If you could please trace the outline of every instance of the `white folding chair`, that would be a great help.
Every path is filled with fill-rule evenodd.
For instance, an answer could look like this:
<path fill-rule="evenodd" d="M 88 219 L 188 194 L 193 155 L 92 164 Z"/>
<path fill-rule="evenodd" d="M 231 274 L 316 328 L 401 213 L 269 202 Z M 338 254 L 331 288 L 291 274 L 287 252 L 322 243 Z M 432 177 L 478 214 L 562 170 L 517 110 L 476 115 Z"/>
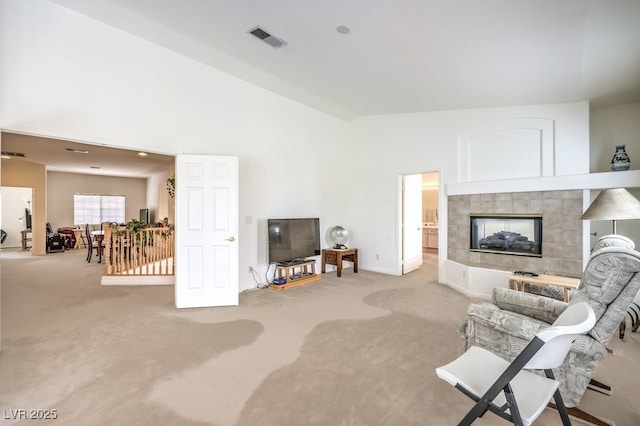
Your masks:
<path fill-rule="evenodd" d="M 571 425 L 569 417 L 558 388 L 559 382 L 555 380 L 551 369 L 561 365 L 578 335 L 586 333 L 592 329 L 596 320 L 593 310 L 587 303 L 581 302 L 569 306 L 551 326 L 538 332 L 518 356 L 510 363 L 485 349 L 473 346 L 453 362 L 435 369 L 438 376 L 461 391 L 476 403 L 459 424 L 469 425 L 489 411 L 517 425 L 531 425 L 553 399 L 562 419 L 563 425 Z M 544 370 L 545 377 L 526 370 Z"/>

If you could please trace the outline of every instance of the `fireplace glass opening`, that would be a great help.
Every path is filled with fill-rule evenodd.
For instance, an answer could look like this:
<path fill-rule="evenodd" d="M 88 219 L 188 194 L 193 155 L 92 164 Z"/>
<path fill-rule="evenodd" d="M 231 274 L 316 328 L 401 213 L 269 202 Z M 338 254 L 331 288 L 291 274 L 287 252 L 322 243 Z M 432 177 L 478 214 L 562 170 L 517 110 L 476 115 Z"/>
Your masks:
<path fill-rule="evenodd" d="M 472 214 L 470 218 L 471 225 L 470 251 L 538 257 L 542 257 L 542 215 L 510 215 L 488 214 Z"/>

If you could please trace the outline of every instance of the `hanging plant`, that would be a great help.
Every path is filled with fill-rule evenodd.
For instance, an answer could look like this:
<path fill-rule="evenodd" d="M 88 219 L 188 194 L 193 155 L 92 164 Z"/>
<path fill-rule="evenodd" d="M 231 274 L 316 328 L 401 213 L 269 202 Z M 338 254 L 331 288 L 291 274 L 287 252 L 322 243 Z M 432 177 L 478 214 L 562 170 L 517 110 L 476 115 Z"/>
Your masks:
<path fill-rule="evenodd" d="M 175 195 L 175 175 L 173 175 L 167 179 L 166 185 L 169 197 L 173 199 Z"/>

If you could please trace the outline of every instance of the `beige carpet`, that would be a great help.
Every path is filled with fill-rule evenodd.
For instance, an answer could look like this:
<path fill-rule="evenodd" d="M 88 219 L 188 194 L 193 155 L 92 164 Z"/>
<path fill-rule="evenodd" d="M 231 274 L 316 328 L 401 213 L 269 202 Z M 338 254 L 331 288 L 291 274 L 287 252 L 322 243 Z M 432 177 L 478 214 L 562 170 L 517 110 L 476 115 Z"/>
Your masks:
<path fill-rule="evenodd" d="M 37 424 L 92 425 L 114 424 L 143 425 L 427 425 L 456 424 L 471 406 L 467 397 L 435 377 L 434 368 L 456 357 L 459 343 L 456 329 L 470 300 L 436 281 L 437 265 L 433 255 L 420 270 L 401 278 L 348 269 L 340 279 L 330 272 L 319 281 L 286 291 L 258 290 L 241 294 L 240 307 L 178 310 L 173 305 L 173 287 L 100 287 L 101 265 L 84 263 L 84 251 L 73 251 L 38 257 L 4 251 L 0 254 L 2 279 L 2 347 L 0 363 L 0 424 L 14 424 L 10 409 L 56 409 L 58 421 L 32 421 Z M 582 407 L 619 425 L 640 425 L 640 334 L 629 335 L 624 343 L 615 336 L 610 346 L 615 352 L 599 365 L 598 378 L 615 386 L 613 397 L 587 391 Z M 540 418 L 538 425 L 559 425 L 557 413 L 548 409 Z M 490 413 L 477 424 L 502 425 L 507 423 Z"/>

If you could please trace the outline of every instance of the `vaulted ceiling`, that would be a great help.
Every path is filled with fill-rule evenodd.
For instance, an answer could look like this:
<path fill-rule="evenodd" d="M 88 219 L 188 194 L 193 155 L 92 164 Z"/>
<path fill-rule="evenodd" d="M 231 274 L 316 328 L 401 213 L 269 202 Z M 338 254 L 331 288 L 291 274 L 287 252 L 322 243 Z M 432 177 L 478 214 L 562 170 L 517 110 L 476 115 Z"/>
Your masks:
<path fill-rule="evenodd" d="M 51 0 L 56 3 L 320 110 L 348 120 L 364 115 L 388 114 L 591 100 L 596 106 L 640 100 L 640 0 L 481 0 L 267 0 Z M 257 26 L 285 41 L 285 46 L 275 49 L 247 32 Z M 350 30 L 347 35 L 336 30 L 342 24 Z"/>
<path fill-rule="evenodd" d="M 55 3 L 289 98 L 345 120 L 370 115 L 582 101 L 589 100 L 596 106 L 640 100 L 640 1 L 636 0 L 284 0 L 49 0 Z M 108 148 L 66 142 L 58 144 L 18 135 L 3 135 L 2 151 L 28 151 L 29 160 L 49 164 L 48 169 L 97 174 L 148 176 L 148 168 L 165 167 L 174 160 L 153 155 L 144 159 L 129 151 L 110 153 Z M 285 41 L 286 45 L 275 48 L 248 33 L 257 26 Z M 70 153 L 64 149 L 73 146 L 80 149 L 91 148 L 89 156 Z M 338 31 L 339 26 L 347 26 L 348 31 Z"/>

